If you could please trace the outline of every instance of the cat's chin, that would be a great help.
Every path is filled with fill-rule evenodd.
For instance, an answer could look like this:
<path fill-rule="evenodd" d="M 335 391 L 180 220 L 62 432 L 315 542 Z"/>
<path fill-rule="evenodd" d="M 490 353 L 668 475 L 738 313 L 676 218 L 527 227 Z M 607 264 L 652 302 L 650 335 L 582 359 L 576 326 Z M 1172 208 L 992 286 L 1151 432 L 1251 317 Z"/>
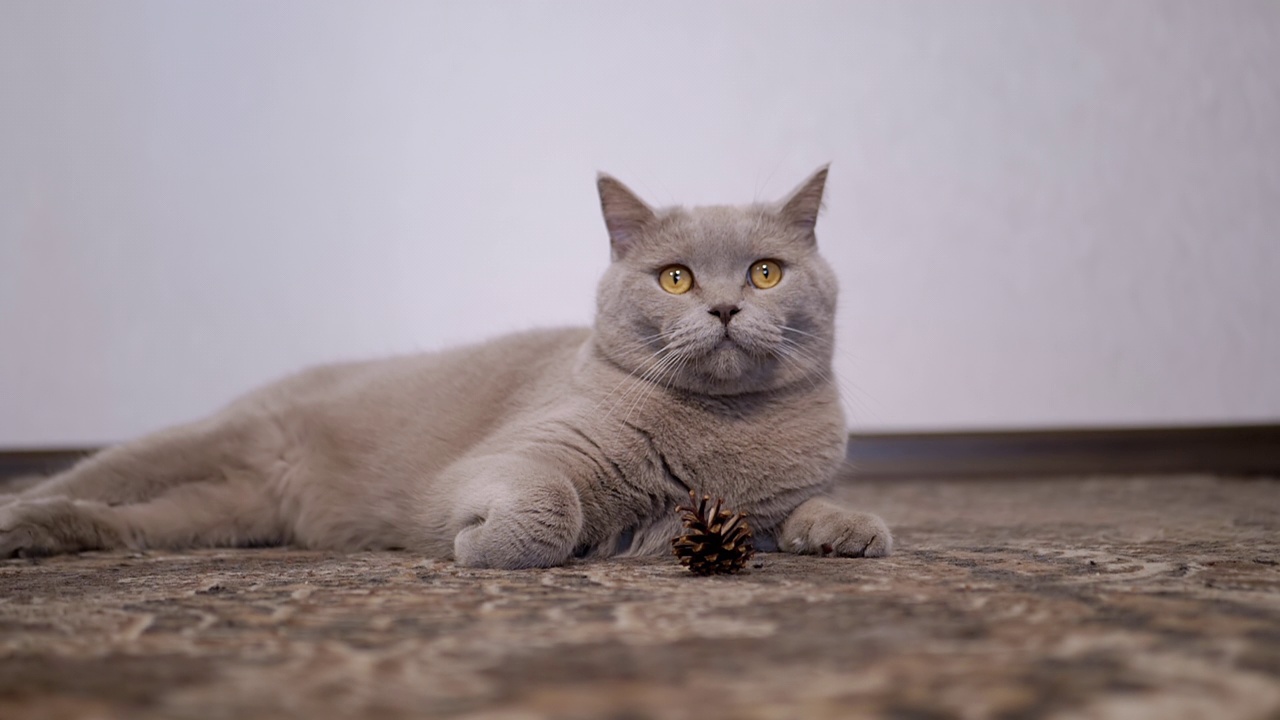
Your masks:
<path fill-rule="evenodd" d="M 726 337 L 711 347 L 695 362 L 690 364 L 690 389 L 714 395 L 735 394 L 771 389 L 775 379 L 769 369 L 761 366 L 760 359 L 748 351 L 742 344 Z"/>

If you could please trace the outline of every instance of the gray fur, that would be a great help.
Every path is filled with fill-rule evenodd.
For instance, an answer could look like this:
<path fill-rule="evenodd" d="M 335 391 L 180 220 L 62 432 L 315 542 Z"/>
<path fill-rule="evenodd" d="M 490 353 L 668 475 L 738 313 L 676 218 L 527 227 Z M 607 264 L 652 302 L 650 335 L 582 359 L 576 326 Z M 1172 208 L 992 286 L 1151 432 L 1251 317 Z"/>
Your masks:
<path fill-rule="evenodd" d="M 173 548 L 275 544 L 343 550 L 400 548 L 473 566 L 510 568 L 559 565 L 573 558 L 665 553 L 679 526 L 674 508 L 693 490 L 725 498 L 727 506 L 746 511 L 764 544 L 795 552 L 880 556 L 890 553 L 892 538 L 881 519 L 821 499 L 844 453 L 845 427 L 831 369 L 837 284 L 834 273 L 818 253 L 813 232 L 826 176 L 824 167 L 778 205 L 652 209 L 615 179 L 602 175 L 597 182 L 615 260 L 599 283 L 596 328 L 530 332 L 446 352 L 314 368 L 251 393 L 210 418 L 105 450 L 63 473 L 0 501 L 0 557 L 115 548 Z M 656 281 L 659 270 L 676 262 L 693 270 L 694 288 L 681 296 L 666 293 Z M 748 281 L 748 268 L 759 259 L 777 259 L 785 269 L 781 283 L 766 291 Z M 739 308 L 726 325 L 709 308 Z"/>

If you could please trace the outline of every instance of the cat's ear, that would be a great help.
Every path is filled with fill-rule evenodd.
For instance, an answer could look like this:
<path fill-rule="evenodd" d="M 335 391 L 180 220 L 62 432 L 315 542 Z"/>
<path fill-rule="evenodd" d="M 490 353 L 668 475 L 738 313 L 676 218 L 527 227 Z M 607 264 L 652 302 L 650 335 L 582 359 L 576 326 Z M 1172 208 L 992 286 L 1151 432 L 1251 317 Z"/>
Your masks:
<path fill-rule="evenodd" d="M 597 175 L 597 184 L 603 215 L 611 242 L 613 259 L 620 259 L 632 247 L 641 231 L 656 218 L 654 211 L 632 191 L 619 181 L 603 172 Z"/>
<path fill-rule="evenodd" d="M 785 199 L 780 204 L 779 216 L 788 223 L 808 233 L 813 233 L 817 218 L 822 206 L 822 199 L 829 166 L 824 165 L 802 183 Z"/>

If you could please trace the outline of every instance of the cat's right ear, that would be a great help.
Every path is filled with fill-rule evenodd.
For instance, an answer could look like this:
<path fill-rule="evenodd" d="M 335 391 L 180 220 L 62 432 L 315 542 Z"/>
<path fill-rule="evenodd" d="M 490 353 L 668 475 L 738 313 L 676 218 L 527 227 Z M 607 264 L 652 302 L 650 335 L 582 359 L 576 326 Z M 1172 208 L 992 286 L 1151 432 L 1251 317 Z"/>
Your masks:
<path fill-rule="evenodd" d="M 603 172 L 597 175 L 597 185 L 604 219 L 611 240 L 612 256 L 615 261 L 622 258 L 631 248 L 644 228 L 656 218 L 654 211 L 632 191 L 619 181 Z"/>

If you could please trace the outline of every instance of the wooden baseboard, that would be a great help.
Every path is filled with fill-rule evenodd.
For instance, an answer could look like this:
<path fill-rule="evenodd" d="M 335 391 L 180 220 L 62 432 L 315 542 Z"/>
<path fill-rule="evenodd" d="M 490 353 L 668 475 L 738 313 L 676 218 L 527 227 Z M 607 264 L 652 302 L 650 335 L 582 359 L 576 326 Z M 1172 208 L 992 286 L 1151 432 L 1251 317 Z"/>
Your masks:
<path fill-rule="evenodd" d="M 96 447 L 72 448 L 15 449 L 11 450 L 0 449 L 0 479 L 13 478 L 31 475 L 39 476 L 53 474 L 69 467 L 79 460 L 97 451 Z"/>
<path fill-rule="evenodd" d="M 1052 475 L 1205 473 L 1280 477 L 1280 424 L 1264 425 L 1163 428 L 870 434 L 855 433 L 850 436 L 848 454 L 854 476 L 867 478 L 1048 476 Z M 0 478 L 51 474 L 67 467 L 97 448 L 67 448 L 31 450 L 0 450 Z"/>
<path fill-rule="evenodd" d="M 1280 476 L 1280 425 L 1247 425 L 1164 428 L 877 434 L 852 434 L 847 451 L 855 476 L 870 478 L 1008 476 L 1210 473 L 1227 475 Z"/>

